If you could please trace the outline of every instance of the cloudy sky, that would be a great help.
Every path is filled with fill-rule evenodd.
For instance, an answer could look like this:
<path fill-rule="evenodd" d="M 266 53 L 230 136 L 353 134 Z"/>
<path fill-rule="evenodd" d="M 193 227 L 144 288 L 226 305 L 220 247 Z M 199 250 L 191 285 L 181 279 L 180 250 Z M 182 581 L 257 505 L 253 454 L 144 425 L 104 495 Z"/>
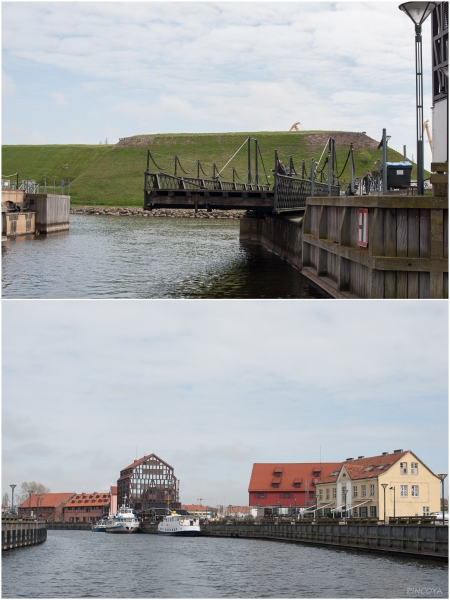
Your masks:
<path fill-rule="evenodd" d="M 415 70 L 414 24 L 398 8 L 398 2 L 258 2 L 2 2 L 3 90 L 3 144 L 45 144 L 117 142 L 120 137 L 154 133 L 284 131 L 299 120 L 303 129 L 362 131 L 379 141 L 386 126 L 392 147 L 402 152 L 406 143 L 408 156 L 416 158 L 415 127 Z M 431 18 L 424 24 L 424 118 L 431 118 Z M 429 164 L 431 155 L 425 143 L 425 165 Z"/>
<path fill-rule="evenodd" d="M 370 456 L 400 448 L 413 450 L 435 473 L 448 472 L 447 453 L 448 306 L 446 302 L 337 302 L 259 301 L 2 301 L 3 372 L 3 491 L 10 491 L 9 484 L 32 480 L 41 482 L 55 492 L 109 491 L 123 469 L 136 458 L 153 452 L 173 466 L 181 484 L 181 502 L 191 503 L 202 497 L 205 504 L 248 504 L 248 485 L 253 462 L 302 462 L 339 461 L 351 456 Z"/>

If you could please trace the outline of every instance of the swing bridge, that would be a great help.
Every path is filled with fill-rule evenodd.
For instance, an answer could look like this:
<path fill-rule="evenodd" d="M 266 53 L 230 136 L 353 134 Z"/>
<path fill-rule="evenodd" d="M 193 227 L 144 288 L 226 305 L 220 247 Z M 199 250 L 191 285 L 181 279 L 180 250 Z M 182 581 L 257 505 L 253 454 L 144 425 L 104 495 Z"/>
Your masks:
<path fill-rule="evenodd" d="M 286 212 L 305 211 L 306 197 L 321 196 L 340 196 L 340 178 L 350 158 L 350 170 L 354 173 L 353 152 L 352 143 L 345 164 L 340 174 L 336 173 L 336 157 L 334 139 L 330 137 L 318 162 L 312 158 L 308 169 L 303 159 L 299 174 L 296 170 L 292 157 L 289 157 L 288 175 L 283 175 L 276 172 L 276 167 L 279 159 L 277 149 L 275 155 L 274 183 L 270 184 L 257 139 L 248 137 L 226 164 L 219 171 L 215 162 L 206 173 L 199 159 L 189 172 L 184 169 L 176 154 L 167 166 L 162 168 L 157 164 L 151 150 L 147 151 L 147 166 L 144 176 L 144 211 L 159 208 L 185 208 L 213 210 L 242 209 L 255 213 L 278 214 Z M 245 181 L 239 177 L 234 166 L 229 167 L 230 163 L 245 146 L 247 147 L 247 176 Z M 232 171 L 231 181 L 223 179 L 223 172 L 228 167 Z M 254 160 L 252 161 L 252 141 L 254 145 Z M 265 179 L 260 173 L 260 165 L 264 171 Z M 157 170 L 150 170 L 151 164 Z"/>

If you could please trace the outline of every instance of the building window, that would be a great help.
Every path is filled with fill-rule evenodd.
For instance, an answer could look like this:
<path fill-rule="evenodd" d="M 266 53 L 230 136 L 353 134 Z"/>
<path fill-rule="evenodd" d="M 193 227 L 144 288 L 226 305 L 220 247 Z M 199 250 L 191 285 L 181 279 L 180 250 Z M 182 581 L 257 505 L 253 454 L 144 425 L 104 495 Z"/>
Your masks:
<path fill-rule="evenodd" d="M 290 498 L 290 493 L 283 493 L 282 496 L 284 498 Z"/>
<path fill-rule="evenodd" d="M 294 487 L 296 488 L 300 488 L 300 483 L 294 483 Z"/>
<path fill-rule="evenodd" d="M 370 496 L 374 496 L 375 494 L 375 488 L 374 484 L 370 484 Z"/>
<path fill-rule="evenodd" d="M 257 496 L 259 498 L 264 498 L 265 496 L 265 494 L 263 493 L 258 493 Z"/>
<path fill-rule="evenodd" d="M 407 497 L 408 495 L 408 486 L 406 485 L 401 485 L 400 488 L 400 496 L 403 497 Z"/>
<path fill-rule="evenodd" d="M 353 486 L 353 497 L 357 497 L 358 495 L 358 491 L 357 486 Z"/>
<path fill-rule="evenodd" d="M 355 506 L 355 508 L 353 508 L 353 517 L 358 517 L 358 510 Z"/>
<path fill-rule="evenodd" d="M 361 517 L 367 517 L 367 507 L 361 507 Z"/>
<path fill-rule="evenodd" d="M 273 487 L 276 488 L 280 487 L 279 486 L 279 484 L 277 483 L 273 483 Z"/>
<path fill-rule="evenodd" d="M 319 499 L 322 500 L 323 500 L 323 491 L 321 488 L 319 491 Z"/>
<path fill-rule="evenodd" d="M 333 488 L 333 493 L 332 495 L 333 499 L 337 498 L 337 488 Z"/>
<path fill-rule="evenodd" d="M 418 473 L 418 464 L 417 462 L 413 462 L 412 464 L 411 462 L 411 474 L 413 475 L 417 475 Z"/>
<path fill-rule="evenodd" d="M 366 485 L 362 485 L 361 488 L 361 493 L 362 497 L 366 497 Z"/>
<path fill-rule="evenodd" d="M 411 493 L 412 497 L 418 497 L 419 495 L 419 486 L 417 485 L 412 485 L 411 488 Z"/>
<path fill-rule="evenodd" d="M 407 463 L 405 462 L 401 462 L 400 465 L 400 473 L 403 474 L 407 474 L 408 472 Z"/>
<path fill-rule="evenodd" d="M 378 516 L 376 514 L 376 506 L 370 506 L 370 517 L 374 517 Z"/>
<path fill-rule="evenodd" d="M 428 516 L 430 513 L 430 507 L 428 506 L 424 506 L 423 509 L 423 514 L 424 516 Z"/>
<path fill-rule="evenodd" d="M 330 498 L 330 490 L 328 487 L 326 490 L 326 499 L 329 500 Z"/>
<path fill-rule="evenodd" d="M 310 498 L 314 498 L 314 492 L 310 491 L 312 492 L 309 492 L 309 496 Z"/>

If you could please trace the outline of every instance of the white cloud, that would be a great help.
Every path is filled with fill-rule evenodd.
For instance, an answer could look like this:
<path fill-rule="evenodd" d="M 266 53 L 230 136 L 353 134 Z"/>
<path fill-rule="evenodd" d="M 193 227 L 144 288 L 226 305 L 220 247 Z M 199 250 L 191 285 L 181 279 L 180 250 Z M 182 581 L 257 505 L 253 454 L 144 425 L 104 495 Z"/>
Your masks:
<path fill-rule="evenodd" d="M 70 98 L 73 117 L 78 110 L 83 119 L 85 135 L 102 140 L 107 122 L 114 122 L 117 135 L 158 132 L 284 130 L 299 119 L 306 129 L 363 130 L 376 139 L 380 138 L 382 127 L 387 127 L 394 148 L 415 147 L 415 128 L 408 125 L 414 118 L 414 32 L 412 24 L 393 2 L 359 3 L 298 2 L 285 4 L 282 11 L 276 2 L 252 2 L 126 2 L 47 2 L 11 2 L 3 6 L 4 70 L 14 73 L 19 99 L 27 94 L 30 74 L 46 82 L 46 90 L 59 95 L 63 83 L 66 102 Z M 429 93 L 431 78 L 429 27 L 425 24 L 423 37 L 425 92 Z M 25 104 L 4 104 L 6 119 L 15 126 L 27 119 Z M 79 128 L 55 128 L 53 132 L 47 128 L 45 135 L 59 136 L 58 141 L 70 142 L 81 133 Z M 34 85 L 34 98 L 45 122 L 49 110 L 44 92 L 41 97 Z M 135 111 L 117 112 L 121 106 L 136 107 Z"/>

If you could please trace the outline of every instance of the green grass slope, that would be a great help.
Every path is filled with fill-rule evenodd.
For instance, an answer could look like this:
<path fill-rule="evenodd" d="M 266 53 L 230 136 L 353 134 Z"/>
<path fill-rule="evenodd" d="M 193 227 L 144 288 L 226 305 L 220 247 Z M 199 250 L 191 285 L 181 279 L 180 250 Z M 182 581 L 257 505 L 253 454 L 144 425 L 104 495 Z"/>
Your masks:
<path fill-rule="evenodd" d="M 352 141 L 354 149 L 356 176 L 363 175 L 381 157 L 381 150 L 377 150 L 378 142 L 361 133 L 343 132 L 280 132 L 141 135 L 123 139 L 115 146 L 100 145 L 96 146 L 69 145 L 65 146 L 4 146 L 2 151 L 3 161 L 2 171 L 5 176 L 19 170 L 21 180 L 27 176 L 41 182 L 45 174 L 49 184 L 55 176 L 58 183 L 62 178 L 71 180 L 71 202 L 75 205 L 128 206 L 143 206 L 143 175 L 146 168 L 147 149 L 150 149 L 158 167 L 151 163 L 150 171 L 158 171 L 167 166 L 176 154 L 186 172 L 192 170 L 191 176 L 197 175 L 196 160 L 200 160 L 205 171 L 209 172 L 214 161 L 220 171 L 248 137 L 257 138 L 264 164 L 259 159 L 259 175 L 262 182 L 266 181 L 265 173 L 273 180 L 271 170 L 274 165 L 274 150 L 276 149 L 283 163 L 288 165 L 289 157 L 293 157 L 295 167 L 298 172 L 304 159 L 308 170 L 312 158 L 319 161 L 330 134 L 336 139 L 337 162 L 339 171 L 343 168 Z M 247 148 L 245 144 L 223 173 L 225 180 L 232 180 L 231 166 L 235 167 L 240 178 L 246 181 L 247 171 Z M 398 161 L 403 159 L 401 154 L 389 148 L 388 161 Z M 350 170 L 348 163 L 341 178 L 344 186 L 349 180 Z M 252 169 L 254 173 L 255 150 L 253 141 L 251 148 Z M 167 171 L 173 175 L 173 166 Z M 179 168 L 177 175 L 183 175 Z"/>

